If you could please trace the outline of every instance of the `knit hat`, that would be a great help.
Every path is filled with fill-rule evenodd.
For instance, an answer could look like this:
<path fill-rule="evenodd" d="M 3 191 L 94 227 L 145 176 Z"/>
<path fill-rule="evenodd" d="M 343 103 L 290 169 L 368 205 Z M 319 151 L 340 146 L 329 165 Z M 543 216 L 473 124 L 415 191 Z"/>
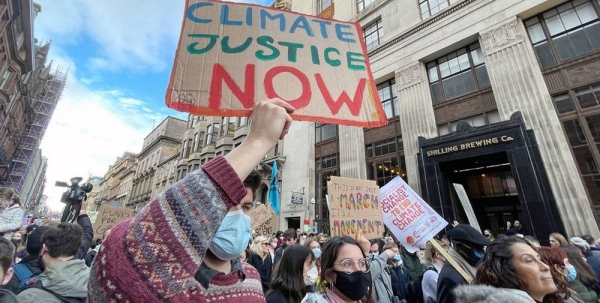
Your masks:
<path fill-rule="evenodd" d="M 29 233 L 36 229 L 39 226 L 35 224 L 31 224 L 33 225 L 28 225 L 26 228 L 26 233 Z"/>
<path fill-rule="evenodd" d="M 39 255 L 40 252 L 42 247 L 42 241 L 41 241 L 43 234 L 50 228 L 47 226 L 40 226 L 33 230 L 33 231 L 28 237 L 27 241 L 26 248 L 28 254 L 34 256 Z"/>
<path fill-rule="evenodd" d="M 451 240 L 455 241 L 471 243 L 483 246 L 488 246 L 490 243 L 490 241 L 482 235 L 482 233 L 478 231 L 474 228 L 469 225 L 464 224 L 460 224 L 447 232 L 447 236 L 451 238 Z"/>
<path fill-rule="evenodd" d="M 588 250 L 590 249 L 590 246 L 586 241 L 579 237 L 571 237 L 570 240 L 571 243 L 576 246 L 583 249 Z"/>

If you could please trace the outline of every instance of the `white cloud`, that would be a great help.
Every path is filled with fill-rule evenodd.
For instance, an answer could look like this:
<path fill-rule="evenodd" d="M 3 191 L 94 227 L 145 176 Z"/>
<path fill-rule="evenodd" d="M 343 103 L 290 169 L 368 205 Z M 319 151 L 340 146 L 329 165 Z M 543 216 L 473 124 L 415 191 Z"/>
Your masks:
<path fill-rule="evenodd" d="M 143 139 L 151 130 L 153 121 L 159 121 L 166 116 L 164 112 L 140 113 L 136 108 L 125 107 L 121 103 L 140 104 L 144 102 L 133 98 L 122 97 L 122 92 L 116 90 L 102 91 L 93 91 L 74 77 L 70 77 L 62 98 L 55 111 L 41 146 L 43 155 L 49 159 L 48 165 L 46 194 L 51 208 L 57 209 L 63 206 L 59 201 L 64 188 L 54 187 L 55 181 L 68 181 L 71 177 L 80 176 L 85 179 L 91 174 L 102 176 L 113 162 L 126 151 L 139 152 L 142 146 Z"/>

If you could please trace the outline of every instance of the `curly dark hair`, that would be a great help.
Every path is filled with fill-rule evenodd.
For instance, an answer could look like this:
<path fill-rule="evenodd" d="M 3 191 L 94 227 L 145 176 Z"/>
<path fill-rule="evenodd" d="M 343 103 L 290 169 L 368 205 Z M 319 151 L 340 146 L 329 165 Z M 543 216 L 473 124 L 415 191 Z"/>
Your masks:
<path fill-rule="evenodd" d="M 527 241 L 519 237 L 513 236 L 506 236 L 508 237 L 498 238 L 487 247 L 486 252 L 483 258 L 478 264 L 474 284 L 481 284 L 490 285 L 496 287 L 516 289 L 521 289 L 527 285 L 517 275 L 512 260 L 512 246 L 519 243 L 527 245 L 534 249 L 532 245 Z"/>

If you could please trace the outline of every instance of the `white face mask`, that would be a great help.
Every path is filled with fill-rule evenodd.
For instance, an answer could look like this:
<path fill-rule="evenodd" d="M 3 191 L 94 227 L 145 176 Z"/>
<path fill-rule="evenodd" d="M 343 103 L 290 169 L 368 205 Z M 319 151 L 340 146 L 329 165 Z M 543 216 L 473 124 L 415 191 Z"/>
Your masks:
<path fill-rule="evenodd" d="M 316 266 L 313 266 L 305 275 L 305 285 L 314 285 L 318 277 L 318 270 Z"/>

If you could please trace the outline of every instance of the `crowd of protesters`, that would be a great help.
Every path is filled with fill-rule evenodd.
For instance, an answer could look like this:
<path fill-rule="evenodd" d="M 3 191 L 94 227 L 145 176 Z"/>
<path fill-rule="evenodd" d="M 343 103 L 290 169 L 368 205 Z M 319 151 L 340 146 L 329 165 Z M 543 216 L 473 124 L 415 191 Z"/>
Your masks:
<path fill-rule="evenodd" d="M 600 251 L 594 238 L 583 235 L 568 238 L 558 233 L 548 234 L 548 247 L 527 234 L 520 221 L 508 223 L 505 234 L 494 236 L 489 228 L 481 232 L 469 225 L 456 222 L 440 238 L 432 239 L 423 249 L 413 253 L 403 247 L 392 234 L 386 233 L 379 239 L 368 240 L 360 229 L 355 236 L 328 237 L 324 234 L 308 234 L 292 229 L 268 235 L 256 235 L 251 230 L 250 213 L 261 178 L 254 169 L 268 151 L 286 135 L 292 121 L 290 114 L 295 110 L 289 103 L 275 99 L 255 104 L 249 135 L 243 143 L 224 157 L 217 157 L 158 195 L 133 218 L 121 222 L 105 233 L 101 242 L 94 242 L 90 219 L 83 211 L 75 224 L 47 221 L 22 228 L 23 211 L 16 192 L 8 188 L 0 188 L 0 282 L 0 302 L 280 302 L 291 303 L 384 302 L 597 302 L 600 291 Z"/>

